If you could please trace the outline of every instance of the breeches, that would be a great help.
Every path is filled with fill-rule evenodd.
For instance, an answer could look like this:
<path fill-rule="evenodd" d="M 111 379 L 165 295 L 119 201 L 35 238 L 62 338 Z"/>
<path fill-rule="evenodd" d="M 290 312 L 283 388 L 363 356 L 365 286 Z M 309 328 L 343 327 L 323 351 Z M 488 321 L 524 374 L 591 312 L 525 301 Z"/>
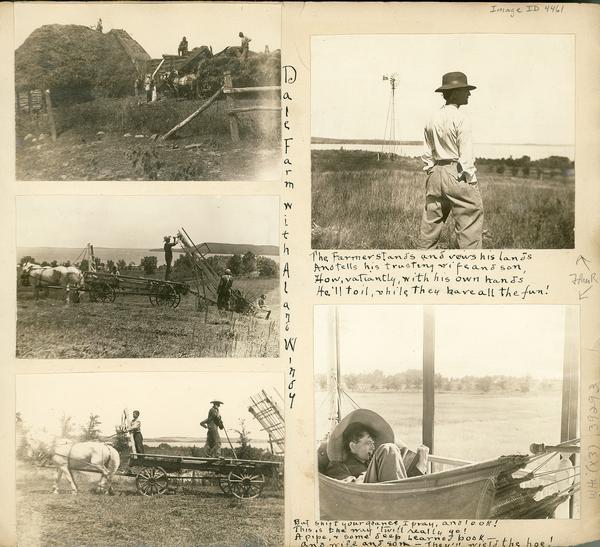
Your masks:
<path fill-rule="evenodd" d="M 456 163 L 445 165 L 435 165 L 426 180 L 426 201 L 421 221 L 419 247 L 425 249 L 436 248 L 445 222 L 451 211 L 455 222 L 455 231 L 460 248 L 482 248 L 483 217 L 483 205 L 478 185 L 464 182 L 458 180 L 458 171 Z"/>

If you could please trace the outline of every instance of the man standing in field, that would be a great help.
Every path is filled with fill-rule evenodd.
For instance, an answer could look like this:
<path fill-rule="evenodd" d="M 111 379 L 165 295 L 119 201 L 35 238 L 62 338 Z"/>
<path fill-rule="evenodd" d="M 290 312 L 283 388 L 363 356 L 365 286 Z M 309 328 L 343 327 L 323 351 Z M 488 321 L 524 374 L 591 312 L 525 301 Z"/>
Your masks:
<path fill-rule="evenodd" d="M 207 429 L 207 436 L 205 448 L 208 456 L 211 457 L 220 457 L 221 449 L 221 443 L 219 431 L 225 429 L 220 414 L 219 406 L 224 403 L 218 400 L 211 401 L 212 406 L 209 411 L 207 419 L 202 421 L 200 425 Z"/>
<path fill-rule="evenodd" d="M 424 132 L 426 151 L 422 158 L 425 163 L 424 169 L 427 173 L 425 205 L 421 221 L 419 247 L 425 249 L 436 248 L 443 227 L 451 210 L 455 221 L 455 230 L 460 248 L 482 248 L 483 206 L 477 180 L 472 147 L 472 139 L 470 125 L 468 119 L 460 107 L 467 104 L 470 93 L 476 87 L 468 84 L 466 75 L 461 72 L 451 72 L 442 76 L 442 85 L 435 91 L 442 93 L 446 103 L 443 107 L 435 112 L 426 126 Z"/>
<path fill-rule="evenodd" d="M 172 248 L 177 245 L 177 236 L 173 236 L 173 242 L 170 241 L 170 236 L 164 236 L 164 244 L 163 248 L 164 250 L 166 267 L 165 272 L 165 281 L 168 281 L 170 279 L 172 258 L 173 256 L 172 252 Z"/>
<path fill-rule="evenodd" d="M 220 310 L 224 310 L 228 311 L 230 306 L 230 301 L 233 282 L 233 277 L 230 269 L 226 269 L 224 273 L 221 277 L 217 289 L 217 308 Z"/>

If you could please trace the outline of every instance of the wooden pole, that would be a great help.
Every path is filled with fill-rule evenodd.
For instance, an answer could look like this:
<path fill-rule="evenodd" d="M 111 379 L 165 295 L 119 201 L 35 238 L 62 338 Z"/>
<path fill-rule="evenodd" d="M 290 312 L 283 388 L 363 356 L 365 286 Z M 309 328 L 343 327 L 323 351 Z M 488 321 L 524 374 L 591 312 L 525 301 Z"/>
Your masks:
<path fill-rule="evenodd" d="M 224 73 L 224 80 L 223 91 L 226 95 L 226 105 L 228 112 L 229 123 L 231 139 L 234 142 L 239 142 L 239 128 L 236 114 L 233 111 L 235 107 L 235 102 L 234 98 L 231 94 L 231 90 L 233 89 L 233 85 L 231 73 L 228 71 Z"/>
<path fill-rule="evenodd" d="M 422 432 L 423 444 L 428 447 L 431 455 L 434 451 L 434 438 L 435 386 L 434 382 L 435 372 L 435 308 L 432 306 L 423 306 L 423 417 Z"/>
<path fill-rule="evenodd" d="M 53 112 L 51 97 L 49 88 L 45 92 L 47 110 L 49 123 L 52 140 L 55 142 L 57 138 L 56 128 L 55 123 Z"/>
<path fill-rule="evenodd" d="M 216 101 L 223 91 L 223 87 L 221 87 L 198 109 L 185 119 L 174 127 L 163 136 L 161 138 L 165 140 L 169 138 L 173 135 L 180 129 L 186 125 L 195 118 L 212 104 Z"/>
<path fill-rule="evenodd" d="M 564 348 L 563 379 L 561 421 L 561 443 L 574 439 L 578 437 L 577 425 L 578 415 L 579 373 L 579 321 L 578 308 L 570 306 L 565 308 L 565 325 Z M 571 495 L 569 499 L 569 518 L 573 518 L 574 506 L 574 499 Z M 570 458 L 572 464 L 576 465 L 576 456 L 574 453 Z"/>

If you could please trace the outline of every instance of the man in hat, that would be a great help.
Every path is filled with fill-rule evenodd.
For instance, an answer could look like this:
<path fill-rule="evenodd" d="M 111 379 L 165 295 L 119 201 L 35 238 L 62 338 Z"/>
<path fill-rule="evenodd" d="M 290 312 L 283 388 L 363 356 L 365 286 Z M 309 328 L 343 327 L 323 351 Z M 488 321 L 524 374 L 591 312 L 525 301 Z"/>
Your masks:
<path fill-rule="evenodd" d="M 140 412 L 137 410 L 133 410 L 133 418 L 128 429 L 129 432 L 133 434 L 133 439 L 135 447 L 136 454 L 144 454 L 143 436 L 141 432 L 141 422 L 139 419 Z"/>
<path fill-rule="evenodd" d="M 165 274 L 165 280 L 169 280 L 171 272 L 171 264 L 173 255 L 172 252 L 172 248 L 177 245 L 177 236 L 173 236 L 173 242 L 170 241 L 171 237 L 169 236 L 164 236 L 164 244 L 163 248 L 164 250 L 166 267 Z"/>
<path fill-rule="evenodd" d="M 188 51 L 188 42 L 186 37 L 184 36 L 180 42 L 179 46 L 178 47 L 178 56 L 183 56 L 187 55 Z"/>
<path fill-rule="evenodd" d="M 224 273 L 221 277 L 217 289 L 217 306 L 219 310 L 229 310 L 232 286 L 233 284 L 233 277 L 230 269 L 226 269 Z"/>
<path fill-rule="evenodd" d="M 477 181 L 472 145 L 470 123 L 461 106 L 467 105 L 471 90 L 477 88 L 468 84 L 466 75 L 461 72 L 451 72 L 443 75 L 441 86 L 435 90 L 442 93 L 446 104 L 435 112 L 425 127 L 424 133 L 426 152 L 422 157 L 427 172 L 425 206 L 421 220 L 419 246 L 424 249 L 436 248 L 441 232 L 450 212 L 453 214 L 459 248 L 482 248 L 483 214 L 483 205 Z"/>
<path fill-rule="evenodd" d="M 209 411 L 207 419 L 203 421 L 199 424 L 207 430 L 207 437 L 205 446 L 208 457 L 220 457 L 221 447 L 221 442 L 219 433 L 219 429 L 223 431 L 224 427 L 220 414 L 219 408 L 223 403 L 222 401 L 216 400 L 211 401 L 212 406 Z"/>
<path fill-rule="evenodd" d="M 240 54 L 240 58 L 242 62 L 245 62 L 248 56 L 249 52 L 249 44 L 252 39 L 248 36 L 244 35 L 244 33 L 240 31 L 238 35 L 241 40 Z"/>
<path fill-rule="evenodd" d="M 407 449 L 405 445 L 400 446 L 395 443 L 394 433 L 390 425 L 380 416 L 376 413 L 367 409 L 357 409 L 349 414 L 338 424 L 329 437 L 327 444 L 327 454 L 329 461 L 325 474 L 330 477 L 348 482 L 357 482 L 372 483 L 403 479 L 408 477 L 402 451 Z M 419 458 L 426 458 L 425 452 L 420 448 Z"/>

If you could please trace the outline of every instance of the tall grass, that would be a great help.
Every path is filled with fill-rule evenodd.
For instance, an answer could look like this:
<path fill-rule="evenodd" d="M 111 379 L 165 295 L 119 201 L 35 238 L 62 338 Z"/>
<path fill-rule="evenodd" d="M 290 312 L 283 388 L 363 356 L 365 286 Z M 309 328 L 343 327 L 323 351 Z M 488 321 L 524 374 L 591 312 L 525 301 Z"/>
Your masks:
<path fill-rule="evenodd" d="M 356 249 L 365 248 L 416 248 L 424 200 L 425 175 L 417 169 L 395 168 L 397 169 L 312 172 L 312 247 L 321 249 L 332 248 Z M 541 181 L 531 178 L 518 178 L 494 174 L 481 174 L 480 185 L 485 213 L 483 245 L 487 248 L 574 248 L 574 183 L 572 179 Z M 448 248 L 456 247 L 451 217 L 444 228 L 439 247 Z"/>

